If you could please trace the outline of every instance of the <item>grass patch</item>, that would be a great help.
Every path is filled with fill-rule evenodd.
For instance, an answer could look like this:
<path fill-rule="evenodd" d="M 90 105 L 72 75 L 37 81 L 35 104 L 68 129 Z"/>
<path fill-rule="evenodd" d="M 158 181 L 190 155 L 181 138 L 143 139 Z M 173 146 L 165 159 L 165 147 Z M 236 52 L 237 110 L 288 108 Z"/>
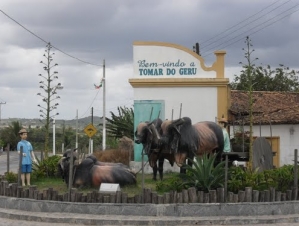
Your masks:
<path fill-rule="evenodd" d="M 68 189 L 66 183 L 60 178 L 45 178 L 38 180 L 34 180 L 32 184 L 36 185 L 38 190 L 42 191 L 51 188 L 52 188 L 60 193 L 58 194 L 63 194 L 68 192 Z M 137 174 L 137 184 L 135 185 L 130 185 L 122 187 L 121 186 L 121 191 L 127 193 L 129 197 L 130 196 L 135 196 L 133 195 L 141 194 L 142 190 L 142 174 L 140 173 L 141 174 Z M 157 191 L 157 183 L 162 183 L 158 180 L 156 181 L 152 180 L 152 174 L 145 174 L 144 177 L 144 188 L 148 188 L 159 193 L 162 193 Z M 78 189 L 79 191 L 84 193 L 85 194 L 92 191 L 97 191 L 100 189 L 98 188 L 81 188 L 83 189 Z M 179 173 L 165 173 L 163 181 L 167 181 L 167 180 L 172 178 Z"/>
<path fill-rule="evenodd" d="M 54 188 L 52 189 L 55 190 L 59 192 L 59 194 L 64 193 L 66 193 L 68 191 L 66 183 L 60 178 L 45 178 L 41 179 L 33 181 L 33 184 L 36 185 L 38 190 L 43 191 L 41 190 L 46 190 L 50 188 Z"/>
<path fill-rule="evenodd" d="M 120 189 L 126 193 L 130 196 L 133 196 L 137 194 L 141 194 L 142 192 L 142 174 L 137 174 L 137 184 L 135 185 L 126 186 Z M 152 179 L 152 174 L 145 174 L 144 177 L 144 188 L 148 188 L 152 190 L 152 191 L 156 191 L 159 195 L 161 192 L 157 191 L 157 184 L 162 183 L 159 180 L 155 181 Z M 166 181 L 171 178 L 172 178 L 179 173 L 167 173 L 163 175 L 165 176 L 164 177 L 163 181 Z"/>

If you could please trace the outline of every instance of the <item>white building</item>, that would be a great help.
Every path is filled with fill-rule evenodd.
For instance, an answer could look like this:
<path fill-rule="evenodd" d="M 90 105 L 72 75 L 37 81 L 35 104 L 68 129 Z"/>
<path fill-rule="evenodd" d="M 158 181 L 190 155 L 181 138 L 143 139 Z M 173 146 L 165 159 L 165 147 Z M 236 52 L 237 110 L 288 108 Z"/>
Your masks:
<path fill-rule="evenodd" d="M 272 146 L 272 151 L 276 153 L 273 159 L 273 164 L 277 167 L 287 164 L 294 164 L 294 150 L 299 148 L 299 95 L 298 93 L 255 91 L 252 93 L 253 101 L 253 136 L 256 137 L 262 136 L 268 139 Z M 230 124 L 245 124 L 244 129 L 245 131 L 249 131 L 249 93 L 242 91 L 230 91 L 230 105 L 229 112 Z M 233 137 L 233 129 L 231 125 L 230 129 L 231 135 Z"/>
<path fill-rule="evenodd" d="M 206 67 L 203 58 L 191 50 L 182 46 L 170 43 L 152 42 L 133 42 L 133 60 L 134 72 L 133 76 L 129 81 L 134 90 L 134 128 L 142 121 L 151 121 L 159 116 L 162 119 L 175 119 L 186 116 L 190 117 L 193 123 L 200 121 L 214 121 L 218 118 L 224 117 L 229 119 L 229 131 L 232 138 L 236 128 L 233 124 L 244 125 L 244 130 L 249 132 L 249 105 L 248 92 L 235 91 L 231 91 L 229 87 L 229 79 L 224 76 L 224 63 L 225 51 L 215 51 L 216 60 L 211 67 Z M 272 150 L 275 154 L 273 158 L 273 164 L 277 167 L 287 164 L 293 164 L 294 158 L 294 149 L 299 148 L 299 94 L 295 93 L 263 92 L 253 92 L 253 136 L 256 137 L 262 136 L 267 138 L 271 145 Z M 141 162 L 141 156 L 142 146 L 135 144 L 134 149 L 134 158 L 136 162 Z"/>
<path fill-rule="evenodd" d="M 175 119 L 186 116 L 190 117 L 194 123 L 200 121 L 214 121 L 223 115 L 227 118 L 228 106 L 228 90 L 229 79 L 224 77 L 224 61 L 225 51 L 215 51 L 216 60 L 211 67 L 206 67 L 203 58 L 191 50 L 182 46 L 168 43 L 154 42 L 134 42 L 133 47 L 133 57 L 134 75 L 129 81 L 134 89 L 134 124 L 135 128 L 141 121 L 151 121 L 159 116 L 162 119 Z M 141 161 L 141 154 L 142 146 L 135 144 L 134 151 L 134 157 L 135 161 Z"/>

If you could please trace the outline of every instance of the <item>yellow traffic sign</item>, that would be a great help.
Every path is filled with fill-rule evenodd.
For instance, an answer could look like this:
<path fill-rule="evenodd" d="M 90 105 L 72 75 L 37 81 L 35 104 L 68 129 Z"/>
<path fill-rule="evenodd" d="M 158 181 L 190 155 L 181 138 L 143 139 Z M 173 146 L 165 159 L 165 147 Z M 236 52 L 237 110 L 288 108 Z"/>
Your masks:
<path fill-rule="evenodd" d="M 97 131 L 95 127 L 91 124 L 88 124 L 84 129 L 84 131 L 90 138 L 95 135 Z"/>

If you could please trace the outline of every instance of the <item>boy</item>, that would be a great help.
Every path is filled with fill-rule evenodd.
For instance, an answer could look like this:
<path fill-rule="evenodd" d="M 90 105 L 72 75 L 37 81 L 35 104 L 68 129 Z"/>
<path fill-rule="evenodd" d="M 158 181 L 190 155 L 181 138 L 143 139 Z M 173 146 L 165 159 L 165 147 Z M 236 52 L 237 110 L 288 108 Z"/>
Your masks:
<path fill-rule="evenodd" d="M 22 153 L 21 152 L 21 147 L 23 147 L 22 158 L 21 178 L 22 182 L 22 186 L 25 186 L 25 178 L 29 187 L 30 185 L 30 175 L 32 171 L 32 159 L 35 163 L 36 161 L 36 160 L 31 143 L 26 140 L 27 138 L 27 132 L 25 129 L 21 129 L 19 132 L 20 138 L 21 136 L 21 141 L 18 142 L 17 147 L 18 154 Z"/>

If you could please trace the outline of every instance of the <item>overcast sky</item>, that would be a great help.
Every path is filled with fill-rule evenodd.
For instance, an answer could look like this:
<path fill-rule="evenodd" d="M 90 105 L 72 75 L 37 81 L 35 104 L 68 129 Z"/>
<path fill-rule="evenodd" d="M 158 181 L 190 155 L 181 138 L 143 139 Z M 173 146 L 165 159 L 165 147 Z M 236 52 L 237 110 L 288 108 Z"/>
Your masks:
<path fill-rule="evenodd" d="M 40 92 L 39 83 L 42 79 L 37 74 L 45 74 L 41 62 L 48 41 L 54 46 L 53 62 L 59 64 L 57 68 L 59 81 L 65 89 L 57 91 L 60 96 L 58 110 L 59 114 L 58 119 L 75 119 L 77 109 L 79 118 L 89 116 L 91 112 L 90 108 L 94 106 L 94 115 L 103 116 L 103 94 L 102 89 L 95 89 L 94 84 L 99 85 L 103 74 L 103 58 L 106 62 L 106 116 L 110 117 L 110 111 L 115 112 L 118 106 L 133 107 L 133 89 L 127 80 L 133 76 L 133 41 L 154 41 L 167 42 L 181 45 L 191 49 L 197 41 L 201 47 L 201 53 L 208 67 L 215 60 L 213 52 L 217 50 L 223 50 L 227 52 L 225 60 L 225 76 L 231 79 L 240 72 L 239 62 L 244 60 L 245 37 L 249 34 L 255 51 L 254 56 L 259 58 L 258 64 L 268 64 L 275 69 L 280 63 L 295 69 L 299 69 L 299 0 L 293 0 L 185 0 L 88 0 L 80 1 L 62 0 L 58 1 L 42 0 L 0 0 L 0 103 L 6 103 L 1 105 L 1 118 L 40 118 L 40 109 L 36 106 L 42 103 L 41 97 L 36 94 Z"/>

